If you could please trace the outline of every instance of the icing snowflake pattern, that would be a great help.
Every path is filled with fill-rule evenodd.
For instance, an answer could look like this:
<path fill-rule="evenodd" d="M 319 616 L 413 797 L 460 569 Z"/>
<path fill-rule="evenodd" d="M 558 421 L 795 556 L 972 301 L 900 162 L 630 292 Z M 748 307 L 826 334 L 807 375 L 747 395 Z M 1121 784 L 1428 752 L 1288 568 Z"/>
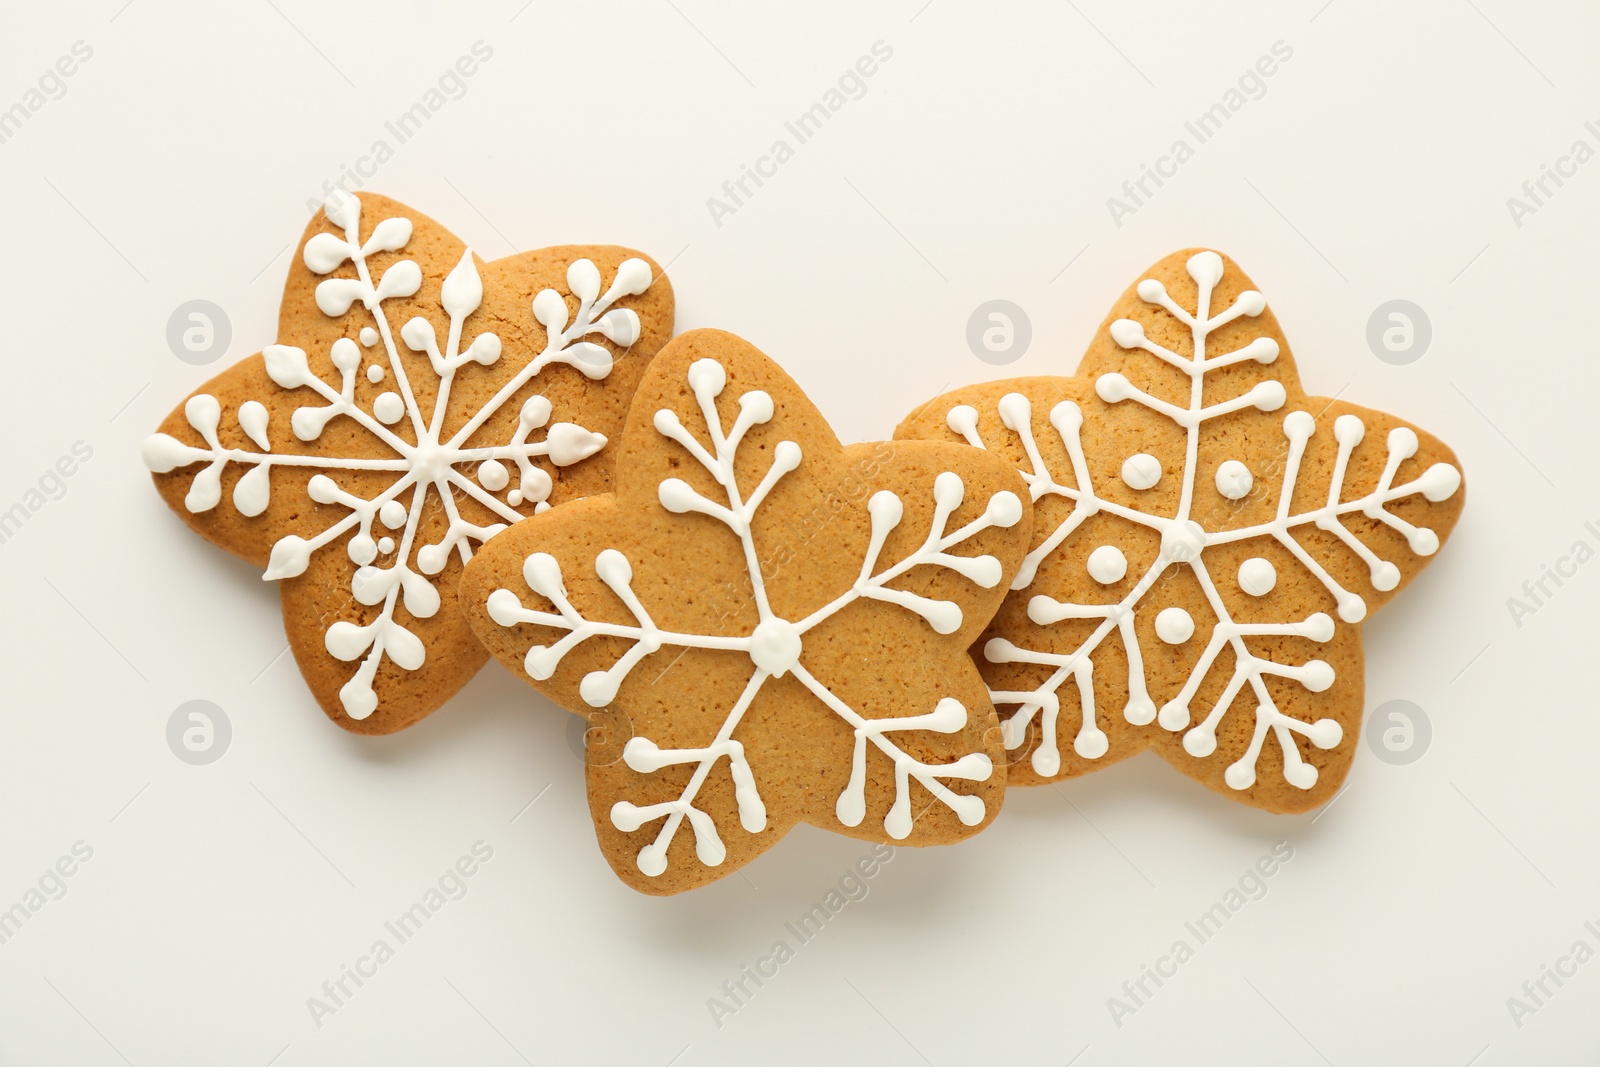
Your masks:
<path fill-rule="evenodd" d="M 637 867 L 649 877 L 667 869 L 669 847 L 686 821 L 693 834 L 697 859 L 709 868 L 721 865 L 727 853 L 713 816 L 697 805 L 697 793 L 723 760 L 733 784 L 739 825 L 753 835 L 768 827 L 761 782 L 736 734 L 743 717 L 767 681 L 788 675 L 853 731 L 852 773 L 834 805 L 837 821 L 848 828 L 862 825 L 868 807 L 866 761 L 869 746 L 890 758 L 894 772 L 894 798 L 882 825 L 891 839 L 902 840 L 913 831 L 911 782 L 917 783 L 968 827 L 981 823 L 986 815 L 984 798 L 954 792 L 946 783 L 951 779 L 984 782 L 995 772 L 989 755 L 974 751 L 937 764 L 912 758 L 894 739 L 904 730 L 952 734 L 968 726 L 969 711 L 959 700 L 944 696 L 929 710 L 901 717 L 869 718 L 837 695 L 806 666 L 805 641 L 816 626 L 861 600 L 881 601 L 916 615 L 938 634 L 952 634 L 964 624 L 960 605 L 894 588 L 889 584 L 917 567 L 943 568 L 984 589 L 997 589 L 1004 577 L 1001 562 L 992 555 L 961 556 L 951 552 L 986 529 L 1014 527 L 1025 515 L 1021 499 L 1009 490 L 993 493 L 980 516 L 952 530 L 950 519 L 967 492 L 961 476 L 947 470 L 933 479 L 933 519 L 918 548 L 898 560 L 882 559 L 885 542 L 904 517 L 904 502 L 895 492 L 881 488 L 867 502 L 871 538 L 854 581 L 821 607 L 794 621 L 776 614 L 763 579 L 752 521 L 777 485 L 806 461 L 799 443 L 782 439 L 770 451 L 770 464 L 755 486 L 741 486 L 735 476 L 735 460 L 749 430 L 774 419 L 774 398 L 759 388 L 741 393 L 732 423 L 725 426 L 715 403 L 729 381 L 723 364 L 703 357 L 688 366 L 687 381 L 705 422 L 703 436 L 665 407 L 654 414 L 652 428 L 711 476 L 722 498 L 712 499 L 675 476 L 660 481 L 656 500 L 668 513 L 706 515 L 723 526 L 740 544 L 759 621 L 745 634 L 681 633 L 661 628 L 633 588 L 633 570 L 624 553 L 608 547 L 593 558 L 594 572 L 633 616 L 630 623 L 595 622 L 570 600 L 557 559 L 543 552 L 527 555 L 522 572 L 529 588 L 551 606 L 527 606 L 513 590 L 498 587 L 487 596 L 487 614 L 501 628 L 531 623 L 566 633 L 552 644 L 528 647 L 523 666 L 533 680 L 550 679 L 568 652 L 599 636 L 624 639 L 630 646 L 609 668 L 588 672 L 579 685 L 582 700 L 595 708 L 606 706 L 642 659 L 664 648 L 719 650 L 749 658 L 750 677 L 714 735 L 697 747 L 663 749 L 646 736 L 634 736 L 622 749 L 626 767 L 643 775 L 678 765 L 694 769 L 679 797 L 659 803 L 614 802 L 608 815 L 613 826 L 627 834 L 661 821 L 660 827 L 636 855 Z"/>
<path fill-rule="evenodd" d="M 1229 399 L 1205 404 L 1207 376 L 1224 368 L 1273 364 L 1281 352 L 1277 341 L 1262 335 L 1228 351 L 1210 352 L 1207 337 L 1228 323 L 1261 315 L 1267 304 L 1261 293 L 1247 289 L 1215 313 L 1210 302 L 1226 268 L 1219 254 L 1202 250 L 1185 264 L 1197 288 L 1196 307 L 1181 307 L 1158 279 L 1147 278 L 1135 288 L 1140 301 L 1164 311 L 1187 330 L 1192 348 L 1184 355 L 1153 340 L 1139 322 L 1125 317 L 1109 323 L 1110 338 L 1121 350 L 1144 352 L 1188 377 L 1188 403 L 1160 399 L 1115 370 L 1096 377 L 1093 391 L 1106 405 L 1139 404 L 1179 427 L 1186 445 L 1176 511 L 1158 515 L 1107 499 L 1090 474 L 1083 441 L 1083 411 L 1071 398 L 1053 406 L 1047 419 L 1070 461 L 1070 471 L 1052 471 L 1035 437 L 1033 403 L 1018 391 L 1001 396 L 993 413 L 960 403 L 946 412 L 947 428 L 981 449 L 980 419 L 997 416 L 1028 459 L 1021 473 L 1035 502 L 1056 496 L 1071 504 L 1071 511 L 1029 554 L 1011 588 L 1027 591 L 1046 560 L 1062 549 L 1089 518 L 1101 515 L 1152 531 L 1160 544 L 1153 560 L 1125 595 L 1107 604 L 1067 602 L 1039 593 L 1027 600 L 1027 617 L 1041 628 L 1074 619 L 1092 623 L 1087 639 L 1069 650 L 1031 648 L 995 635 L 980 650 L 990 664 L 1034 664 L 1050 672 L 1037 687 L 991 691 L 997 707 L 1015 709 L 1002 725 L 1007 749 L 1023 747 L 1036 720 L 1038 739 L 1030 767 L 1047 780 L 1061 773 L 1060 692 L 1069 684 L 1076 690 L 1082 717 L 1071 749 L 1084 760 L 1097 760 L 1108 752 L 1107 735 L 1099 724 L 1093 680 L 1096 656 L 1111 633 L 1119 634 L 1127 665 L 1126 722 L 1181 733 L 1184 752 L 1199 759 L 1216 752 L 1218 727 L 1247 686 L 1256 703 L 1249 745 L 1223 772 L 1229 790 L 1253 787 L 1267 734 L 1279 743 L 1286 782 L 1307 791 L 1318 781 L 1318 769 L 1303 759 L 1294 734 L 1325 751 L 1341 744 L 1345 730 L 1332 717 L 1305 721 L 1281 710 L 1266 682 L 1275 675 L 1319 694 L 1334 684 L 1335 670 L 1320 658 L 1289 664 L 1252 651 L 1254 638 L 1295 637 L 1322 644 L 1335 638 L 1336 620 L 1323 610 L 1276 622 L 1239 622 L 1220 593 L 1219 582 L 1232 582 L 1251 599 L 1265 596 L 1278 585 L 1277 566 L 1259 554 L 1243 561 L 1233 575 L 1215 574 L 1211 558 L 1222 545 L 1278 545 L 1332 598 L 1340 622 L 1358 624 L 1369 610 L 1362 593 L 1344 586 L 1295 535 L 1322 530 L 1362 561 L 1372 589 L 1387 593 L 1400 583 L 1401 571 L 1348 529 L 1346 519 L 1363 518 L 1396 531 L 1417 557 L 1434 554 L 1441 538 L 1387 510 L 1396 501 L 1419 495 L 1431 503 L 1450 499 L 1461 485 L 1460 471 L 1449 463 L 1435 463 L 1409 482 L 1394 484 L 1400 466 L 1418 452 L 1418 434 L 1404 425 L 1388 431 L 1386 461 L 1374 487 L 1351 500 L 1342 498 L 1351 455 L 1368 432 L 1361 416 L 1343 413 L 1331 421 L 1337 448 L 1327 491 L 1314 508 L 1293 508 L 1308 443 L 1318 431 L 1318 419 L 1306 410 L 1289 410 L 1280 422 L 1285 451 L 1273 518 L 1235 528 L 1208 528 L 1194 514 L 1199 446 L 1208 423 L 1239 411 L 1278 412 L 1289 399 L 1283 382 L 1263 379 Z M 1180 690 L 1158 708 L 1147 690 L 1142 649 L 1135 623 L 1148 594 L 1169 571 L 1187 566 L 1215 617 L 1209 637 Z M 1232 502 L 1273 488 L 1254 485 L 1255 476 L 1245 464 L 1233 458 L 1216 466 L 1214 481 L 1219 495 Z M 1121 548 L 1103 543 L 1086 558 L 1089 577 L 1102 586 L 1122 581 L 1130 568 Z M 1158 641 L 1180 646 L 1195 633 L 1196 621 L 1183 607 L 1167 607 L 1155 615 L 1153 629 Z M 1120 479 L 1135 492 L 1153 488 L 1165 475 L 1159 458 L 1141 451 L 1123 462 Z M 1232 653 L 1232 672 L 1213 707 L 1194 708 L 1197 693 L 1225 649 Z"/>
<path fill-rule="evenodd" d="M 255 447 L 225 447 L 218 438 L 223 409 L 216 397 L 197 393 L 184 406 L 186 421 L 206 443 L 194 447 L 164 433 L 147 438 L 142 452 L 147 467 L 157 474 L 200 463 L 183 503 L 190 513 L 206 512 L 221 504 L 223 472 L 230 464 L 242 468 L 230 501 L 243 517 L 259 516 L 269 507 L 273 468 L 315 468 L 306 488 L 313 502 L 348 509 L 311 537 L 287 534 L 274 543 L 263 579 L 273 581 L 303 574 L 314 554 L 342 540 L 355 569 L 349 590 L 356 603 L 380 609 L 368 625 L 336 620 L 325 631 L 325 649 L 342 662 L 361 661 L 338 695 L 348 717 L 365 720 L 379 705 L 373 678 L 385 658 L 409 672 L 421 668 L 427 652 L 422 641 L 394 617 L 398 604 L 419 620 L 433 617 L 441 606 L 435 581 L 453 551 L 465 562 L 478 544 L 525 516 L 518 508 L 546 509 L 553 482 L 535 457 L 563 467 L 594 455 L 607 438 L 570 422 L 550 422 L 552 403 L 537 393 L 523 402 L 514 434 L 502 445 L 468 448 L 467 441 L 522 388 L 552 363 L 568 364 L 590 379 L 603 379 L 612 372 L 613 354 L 588 338 L 598 335 L 626 349 L 640 336 L 640 320 L 634 310 L 612 306 L 620 297 L 643 294 L 653 281 L 650 265 L 637 258 L 622 261 L 604 294 L 599 269 L 586 258 L 570 263 L 566 280 L 580 307 L 569 323 L 566 299 L 552 288 L 539 292 L 530 309 L 547 334 L 547 345 L 460 426 L 446 426 L 452 381 L 464 365 L 493 366 L 503 353 L 500 337 L 488 330 L 466 338 L 464 324 L 483 302 L 484 286 L 469 248 L 443 281 L 438 299 L 450 325 L 443 340 L 426 318 L 414 317 L 394 329 L 384 304 L 419 293 L 424 275 L 415 261 L 399 258 L 374 278 L 368 260 L 379 252 L 399 253 L 412 238 L 413 222 L 405 217 L 384 218 L 360 241 L 361 200 L 337 195 L 325 207 L 326 217 L 343 232 L 318 232 L 303 246 L 302 261 L 316 276 L 328 275 L 350 263 L 355 277 L 328 277 L 315 286 L 315 305 L 330 319 L 344 318 L 357 304 L 372 317 L 358 341 L 341 336 L 327 352 L 340 380 L 332 384 L 312 370 L 304 349 L 278 343 L 262 350 L 267 375 L 281 390 L 305 390 L 307 403 L 292 412 L 291 429 L 297 441 L 316 442 L 335 418 L 346 417 L 394 454 L 380 458 L 274 451 L 268 438 L 269 410 L 257 400 L 246 400 L 235 412 L 239 428 Z M 431 411 L 418 402 L 398 345 L 425 356 L 437 381 Z M 394 479 L 381 492 L 367 497 L 340 485 L 340 472 L 380 472 Z M 436 496 L 449 522 L 441 539 L 420 544 L 419 531 L 430 496 Z M 367 357 L 364 346 L 382 354 L 365 369 L 369 383 L 391 383 L 366 409 L 355 401 L 356 380 Z M 457 495 L 469 497 L 504 521 L 481 526 L 462 518 Z"/>

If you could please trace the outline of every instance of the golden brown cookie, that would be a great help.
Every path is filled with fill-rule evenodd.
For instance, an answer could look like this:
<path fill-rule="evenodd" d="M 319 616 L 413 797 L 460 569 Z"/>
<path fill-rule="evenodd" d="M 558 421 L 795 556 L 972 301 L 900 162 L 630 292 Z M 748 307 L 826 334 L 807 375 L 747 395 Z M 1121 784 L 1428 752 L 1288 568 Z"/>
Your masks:
<path fill-rule="evenodd" d="M 1149 747 L 1196 781 L 1234 799 L 1273 811 L 1296 813 L 1323 803 L 1338 789 L 1353 759 L 1363 701 L 1361 622 L 1417 574 L 1454 526 L 1463 504 L 1456 456 L 1436 438 L 1387 414 L 1303 393 L 1287 343 L 1263 297 L 1234 263 L 1212 251 L 1188 250 L 1164 258 L 1123 295 L 1097 333 L 1075 376 L 1012 379 L 959 389 L 927 404 L 898 428 L 896 439 L 960 440 L 1005 457 L 1021 471 L 1035 503 L 1034 542 L 1009 596 L 974 652 L 1005 722 L 1013 784 L 1036 784 L 1092 771 Z"/>
<path fill-rule="evenodd" d="M 608 246 L 554 247 L 484 263 L 438 223 L 386 197 L 336 194 L 308 226 L 293 260 L 281 305 L 277 343 L 221 373 L 188 398 L 145 443 L 143 457 L 167 503 L 207 540 L 265 569 L 265 580 L 278 580 L 288 641 L 317 701 L 334 722 L 357 733 L 393 733 L 439 708 L 487 659 L 457 607 L 455 587 L 476 542 L 553 503 L 610 488 L 613 438 L 650 359 L 672 334 L 672 288 L 653 261 L 628 249 Z"/>
<path fill-rule="evenodd" d="M 648 894 L 674 893 L 712 881 L 748 863 L 802 821 L 870 841 L 931 845 L 969 837 L 994 819 L 1005 790 L 998 722 L 968 648 L 1000 603 L 1026 549 L 1030 524 L 1023 481 L 1009 463 L 966 445 L 910 441 L 843 446 L 794 381 L 752 345 L 726 332 L 698 329 L 662 349 L 638 390 L 617 450 L 616 491 L 557 506 L 501 533 L 469 563 L 460 590 L 474 630 L 492 653 L 552 700 L 572 710 L 597 709 L 613 740 L 609 758 L 588 761 L 591 812 L 603 852 L 622 880 Z"/>

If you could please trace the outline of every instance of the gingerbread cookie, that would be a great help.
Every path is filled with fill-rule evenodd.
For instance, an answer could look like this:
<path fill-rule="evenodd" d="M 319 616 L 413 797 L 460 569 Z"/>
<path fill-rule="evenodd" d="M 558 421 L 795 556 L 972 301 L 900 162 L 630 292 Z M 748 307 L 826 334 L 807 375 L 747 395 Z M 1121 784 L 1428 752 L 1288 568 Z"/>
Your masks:
<path fill-rule="evenodd" d="M 929 846 L 968 837 L 993 820 L 1005 791 L 998 720 L 968 648 L 1001 602 L 1026 550 L 1029 526 L 1024 483 L 1009 463 L 966 445 L 911 441 L 843 446 L 794 381 L 752 345 L 724 332 L 698 329 L 662 349 L 641 384 L 618 444 L 616 491 L 557 506 L 501 533 L 469 563 L 460 590 L 474 629 L 493 654 L 552 700 L 576 711 L 601 708 L 616 742 L 609 762 L 591 758 L 587 771 L 591 812 L 603 852 L 623 881 L 649 894 L 670 894 L 713 881 L 750 861 L 802 821 L 866 840 Z"/>
<path fill-rule="evenodd" d="M 167 503 L 207 540 L 265 569 L 264 578 L 279 583 L 288 642 L 318 702 L 334 722 L 357 733 L 392 733 L 437 709 L 487 660 L 456 605 L 455 585 L 477 542 L 553 503 L 609 489 L 614 437 L 650 359 L 672 334 L 672 287 L 646 256 L 611 246 L 561 246 L 484 263 L 439 224 L 386 197 L 336 194 L 306 229 L 290 270 L 280 311 L 278 341 L 199 387 L 144 444 L 143 457 Z"/>
<path fill-rule="evenodd" d="M 962 440 L 1013 462 L 1027 482 L 1035 505 L 1034 541 L 1006 602 L 974 652 L 1005 721 L 1012 783 L 1035 784 L 1092 771 L 1149 747 L 1196 781 L 1232 798 L 1272 811 L 1299 812 L 1325 802 L 1341 784 L 1352 761 L 1363 702 L 1361 622 L 1415 577 L 1454 526 L 1462 507 L 1461 477 L 1455 455 L 1434 437 L 1393 417 L 1339 400 L 1305 395 L 1275 316 L 1238 267 L 1213 251 L 1189 250 L 1164 258 L 1117 302 L 1073 377 L 1022 378 L 969 387 L 940 397 L 901 424 L 896 439 Z"/>

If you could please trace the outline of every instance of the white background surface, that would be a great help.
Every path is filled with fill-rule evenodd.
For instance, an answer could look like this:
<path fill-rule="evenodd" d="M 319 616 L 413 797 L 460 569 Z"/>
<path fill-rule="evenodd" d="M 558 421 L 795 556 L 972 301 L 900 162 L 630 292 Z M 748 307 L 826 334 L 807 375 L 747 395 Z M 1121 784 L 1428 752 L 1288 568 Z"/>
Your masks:
<path fill-rule="evenodd" d="M 1594 662 L 1600 563 L 1591 563 L 1518 628 L 1505 603 L 1597 522 L 1593 238 L 1600 224 L 1600 162 L 1591 162 L 1518 228 L 1505 202 L 1600 119 L 1596 10 L 1587 5 L 1350 0 L 1225 4 L 836 3 L 749 18 L 717 3 L 412 5 L 363 16 L 351 5 L 106 3 L 12 7 L 0 38 L 0 106 L 8 106 L 79 39 L 94 56 L 0 151 L 3 509 L 80 439 L 94 456 L 0 552 L 2 908 L 81 839 L 94 856 L 0 953 L 0 1060 L 7 1064 L 674 1063 L 1157 1063 L 1580 1063 L 1600 1045 L 1600 962 L 1590 962 L 1517 1027 L 1506 1001 L 1600 922 Z M 1368 705 L 1413 700 L 1433 722 L 1432 748 L 1409 767 L 1382 763 L 1362 739 L 1348 790 L 1318 816 L 1270 817 L 1207 793 L 1149 755 L 1059 787 L 1014 792 L 995 827 L 963 847 L 899 854 L 848 909 L 719 1029 L 706 1005 L 867 851 L 859 842 L 804 828 L 739 875 L 677 899 L 648 899 L 619 884 L 595 849 L 567 719 L 495 664 L 420 727 L 376 741 L 343 734 L 317 711 L 287 655 L 274 589 L 185 531 L 149 488 L 137 443 L 194 384 L 270 341 L 287 254 L 321 188 L 480 38 L 494 57 L 368 184 L 448 223 L 487 257 L 562 242 L 625 242 L 672 263 L 680 326 L 735 329 L 786 364 L 847 440 L 886 437 L 903 413 L 950 383 L 1071 370 L 1108 305 L 1153 260 L 1184 245 L 1209 244 L 1236 256 L 1277 309 L 1309 389 L 1402 414 L 1454 445 L 1468 474 L 1469 506 L 1452 542 L 1414 587 L 1366 626 Z M 462 899 L 445 908 L 336 1014 L 315 1026 L 306 1004 L 479 839 L 495 850 Z M 1115 226 L 1105 203 L 1281 39 L 1294 58 L 1138 213 Z M 751 201 L 716 226 L 705 204 L 880 39 L 894 57 Z M 1280 838 L 1295 858 L 1138 1012 L 1116 1024 L 1107 1004 Z M 1026 308 L 1035 334 L 1025 357 L 997 372 L 967 350 L 967 316 L 996 296 Z M 1364 341 L 1368 315 L 1392 297 L 1417 301 L 1433 320 L 1433 346 L 1410 366 L 1380 363 Z M 164 739 L 172 709 L 194 697 L 215 701 L 232 720 L 232 748 L 205 768 L 179 762 Z M 235 340 L 211 368 L 180 363 L 164 340 L 169 313 L 194 297 L 226 308 Z"/>

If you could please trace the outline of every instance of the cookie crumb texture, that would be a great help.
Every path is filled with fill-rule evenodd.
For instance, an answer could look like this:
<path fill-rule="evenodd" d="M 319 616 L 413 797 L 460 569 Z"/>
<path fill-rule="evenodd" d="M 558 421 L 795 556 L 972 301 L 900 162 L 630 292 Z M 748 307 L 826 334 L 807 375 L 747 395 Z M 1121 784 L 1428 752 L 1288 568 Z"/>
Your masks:
<path fill-rule="evenodd" d="M 627 735 L 587 767 L 590 805 L 601 849 L 621 879 L 647 894 L 678 893 L 732 873 L 803 821 L 865 840 L 927 846 L 960 840 L 988 826 L 1003 802 L 1005 752 L 988 690 L 966 651 L 999 606 L 1028 546 L 1027 487 L 1009 462 L 961 444 L 905 441 L 843 446 L 794 381 L 752 345 L 726 332 L 699 329 L 675 340 L 658 354 L 637 394 L 619 445 L 616 492 L 555 507 L 504 532 L 469 563 L 461 588 L 473 627 L 492 653 L 550 699 L 577 712 L 606 707 L 607 732 Z"/>
<path fill-rule="evenodd" d="M 553 247 L 484 263 L 438 223 L 386 197 L 336 195 L 308 225 L 292 262 L 280 311 L 278 341 L 199 387 L 145 443 L 144 458 L 165 501 L 198 533 L 278 581 L 288 642 L 318 703 L 336 724 L 360 734 L 396 732 L 439 708 L 487 659 L 465 622 L 455 594 L 464 563 L 481 542 L 509 524 L 560 501 L 608 490 L 613 465 L 608 441 L 619 432 L 634 390 L 673 326 L 672 288 L 652 260 L 628 249 L 608 246 Z"/>
<path fill-rule="evenodd" d="M 1304 395 L 1287 343 L 1265 299 L 1232 261 L 1212 251 L 1191 249 L 1164 258 L 1122 296 L 1094 337 L 1075 377 L 1018 378 L 956 390 L 926 405 L 897 429 L 896 439 L 961 440 L 1013 463 L 1027 482 L 1035 508 L 1033 543 L 1006 602 L 973 651 L 1002 716 L 1012 784 L 1038 784 L 1095 770 L 1148 748 L 1216 792 L 1267 810 L 1298 813 L 1328 801 L 1346 776 L 1356 748 L 1363 702 L 1362 621 L 1396 595 L 1432 558 L 1459 518 L 1464 496 L 1457 457 L 1438 439 L 1392 416 L 1338 400 Z"/>

